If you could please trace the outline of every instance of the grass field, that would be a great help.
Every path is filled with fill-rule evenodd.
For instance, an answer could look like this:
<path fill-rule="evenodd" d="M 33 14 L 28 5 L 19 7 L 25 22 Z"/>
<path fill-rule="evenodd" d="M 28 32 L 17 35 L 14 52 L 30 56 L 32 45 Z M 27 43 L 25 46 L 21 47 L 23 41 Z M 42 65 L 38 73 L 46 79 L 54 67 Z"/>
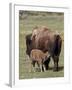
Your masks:
<path fill-rule="evenodd" d="M 59 65 L 59 71 L 57 72 L 53 72 L 53 66 L 54 64 L 52 58 L 50 63 L 49 67 L 50 65 L 50 69 L 48 71 L 44 72 L 35 72 L 31 71 L 32 67 L 31 66 L 31 62 L 29 58 L 26 54 L 26 49 L 25 36 L 30 33 L 32 33 L 33 28 L 36 26 L 46 26 L 52 30 L 53 31 L 57 31 L 61 34 L 62 40 L 64 36 L 64 14 L 50 13 L 46 14 L 48 13 L 44 14 L 42 13 L 41 15 L 41 13 L 37 15 L 32 15 L 28 13 L 29 14 L 22 14 L 26 16 L 21 16 L 21 18 L 19 18 L 19 79 L 23 79 L 34 78 L 41 78 L 56 77 L 63 77 L 64 75 L 64 43 L 62 43 L 62 48 L 60 56 Z"/>

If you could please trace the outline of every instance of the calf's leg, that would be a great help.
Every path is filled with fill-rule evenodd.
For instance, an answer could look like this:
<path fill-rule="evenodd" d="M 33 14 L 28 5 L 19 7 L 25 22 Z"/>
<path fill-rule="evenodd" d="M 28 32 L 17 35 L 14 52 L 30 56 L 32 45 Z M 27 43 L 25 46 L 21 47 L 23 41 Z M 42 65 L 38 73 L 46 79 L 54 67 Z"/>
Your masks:
<path fill-rule="evenodd" d="M 33 70 L 35 73 L 35 63 L 37 62 L 33 61 L 32 60 Z"/>
<path fill-rule="evenodd" d="M 42 66 L 42 70 L 43 72 L 46 71 L 46 68 L 44 64 Z"/>
<path fill-rule="evenodd" d="M 45 68 L 42 62 L 37 62 L 37 64 L 41 72 L 43 71 L 44 73 L 45 69 Z"/>
<path fill-rule="evenodd" d="M 41 63 L 40 65 L 40 67 L 41 73 L 43 71 L 43 67 Z"/>

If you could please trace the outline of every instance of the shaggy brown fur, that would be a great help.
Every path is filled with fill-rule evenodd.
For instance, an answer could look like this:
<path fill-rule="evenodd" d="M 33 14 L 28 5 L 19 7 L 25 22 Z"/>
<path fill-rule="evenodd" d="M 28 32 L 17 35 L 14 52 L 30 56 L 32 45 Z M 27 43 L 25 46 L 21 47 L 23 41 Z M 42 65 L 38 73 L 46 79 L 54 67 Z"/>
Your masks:
<path fill-rule="evenodd" d="M 61 53 L 62 40 L 59 34 L 55 32 L 53 32 L 45 27 L 40 28 L 42 27 L 38 28 L 38 27 L 34 29 L 34 32 L 32 32 L 32 35 L 27 35 L 26 38 L 26 44 L 27 48 L 26 52 L 30 57 L 30 53 L 32 49 L 38 49 L 43 51 L 44 53 L 48 51 L 49 52 L 51 57 L 53 58 L 54 64 L 54 69 L 53 67 L 54 71 L 58 71 L 58 66 L 60 51 Z"/>

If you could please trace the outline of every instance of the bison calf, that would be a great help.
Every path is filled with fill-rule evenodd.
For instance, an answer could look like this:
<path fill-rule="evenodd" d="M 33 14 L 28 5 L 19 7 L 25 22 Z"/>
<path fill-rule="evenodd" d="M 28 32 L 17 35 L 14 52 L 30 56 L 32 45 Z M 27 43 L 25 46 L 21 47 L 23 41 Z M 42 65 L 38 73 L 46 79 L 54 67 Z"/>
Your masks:
<path fill-rule="evenodd" d="M 30 57 L 31 58 L 34 71 L 35 71 L 35 64 L 36 62 L 39 68 L 40 68 L 41 72 L 42 72 L 43 70 L 44 72 L 47 67 L 43 64 L 46 63 L 47 63 L 48 59 L 50 62 L 50 56 L 48 52 L 45 53 L 40 50 L 36 49 L 32 49 L 34 50 L 31 50 Z"/>

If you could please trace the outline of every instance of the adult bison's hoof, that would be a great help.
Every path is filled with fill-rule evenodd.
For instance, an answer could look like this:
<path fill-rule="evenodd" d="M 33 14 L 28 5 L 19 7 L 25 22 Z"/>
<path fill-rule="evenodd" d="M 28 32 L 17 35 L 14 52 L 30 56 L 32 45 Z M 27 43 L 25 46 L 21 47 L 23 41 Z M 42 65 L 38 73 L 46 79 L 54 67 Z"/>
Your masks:
<path fill-rule="evenodd" d="M 53 68 L 54 73 L 56 71 L 58 71 L 58 66 L 57 68 Z"/>
<path fill-rule="evenodd" d="M 50 66 L 46 67 L 46 70 L 50 69 L 49 68 L 49 67 Z"/>
<path fill-rule="evenodd" d="M 48 70 L 49 68 L 49 67 L 46 63 L 45 65 L 45 70 Z"/>

